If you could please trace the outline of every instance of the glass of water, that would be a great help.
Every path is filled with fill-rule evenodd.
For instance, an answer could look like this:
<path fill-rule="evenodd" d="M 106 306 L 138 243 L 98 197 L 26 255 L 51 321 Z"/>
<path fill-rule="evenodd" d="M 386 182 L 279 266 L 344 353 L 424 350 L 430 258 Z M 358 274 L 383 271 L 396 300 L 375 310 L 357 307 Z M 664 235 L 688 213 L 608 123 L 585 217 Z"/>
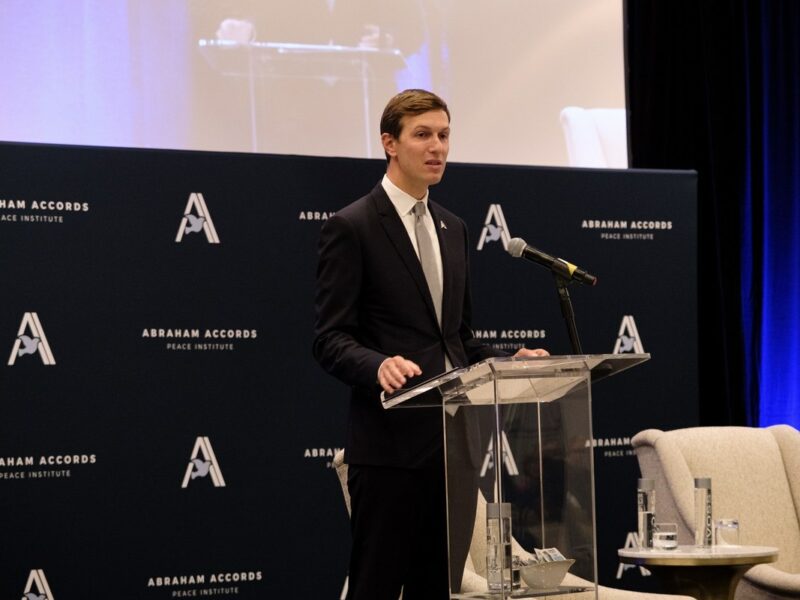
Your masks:
<path fill-rule="evenodd" d="M 656 523 L 655 526 L 653 536 L 653 548 L 657 550 L 672 550 L 677 549 L 678 545 L 677 538 L 677 525 L 674 523 Z"/>
<path fill-rule="evenodd" d="M 738 519 L 725 518 L 715 520 L 715 544 L 720 546 L 727 545 L 739 545 L 739 531 L 740 531 Z"/>

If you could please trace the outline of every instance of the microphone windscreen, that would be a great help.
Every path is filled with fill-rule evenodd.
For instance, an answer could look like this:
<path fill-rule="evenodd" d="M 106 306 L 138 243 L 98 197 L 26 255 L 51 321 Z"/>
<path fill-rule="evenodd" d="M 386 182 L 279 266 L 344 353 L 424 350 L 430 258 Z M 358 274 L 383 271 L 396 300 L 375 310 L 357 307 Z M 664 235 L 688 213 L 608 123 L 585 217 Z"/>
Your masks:
<path fill-rule="evenodd" d="M 509 241 L 507 249 L 508 253 L 515 257 L 521 257 L 527 244 L 524 239 L 516 237 L 518 238 L 513 238 Z"/>

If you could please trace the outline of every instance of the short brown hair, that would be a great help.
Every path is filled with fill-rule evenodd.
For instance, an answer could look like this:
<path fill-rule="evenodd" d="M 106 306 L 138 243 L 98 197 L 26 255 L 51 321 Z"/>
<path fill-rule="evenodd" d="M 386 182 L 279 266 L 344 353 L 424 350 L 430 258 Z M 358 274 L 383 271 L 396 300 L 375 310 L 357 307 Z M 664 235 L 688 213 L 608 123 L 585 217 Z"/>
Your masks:
<path fill-rule="evenodd" d="M 380 134 L 387 133 L 396 139 L 400 137 L 402 126 L 401 120 L 406 116 L 414 116 L 436 110 L 443 110 L 447 115 L 449 121 L 450 113 L 445 101 L 435 94 L 424 89 L 407 89 L 394 96 L 387 104 L 383 112 L 380 123 Z"/>

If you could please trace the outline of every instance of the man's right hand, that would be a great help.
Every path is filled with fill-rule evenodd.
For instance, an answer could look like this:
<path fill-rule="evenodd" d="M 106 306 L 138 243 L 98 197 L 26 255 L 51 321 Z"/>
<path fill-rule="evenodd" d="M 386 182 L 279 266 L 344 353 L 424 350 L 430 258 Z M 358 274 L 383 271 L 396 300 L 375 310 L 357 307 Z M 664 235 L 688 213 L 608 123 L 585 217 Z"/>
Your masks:
<path fill-rule="evenodd" d="M 378 372 L 378 382 L 387 394 L 394 393 L 404 386 L 408 378 L 421 375 L 422 371 L 417 364 L 398 355 L 386 359 L 380 366 Z"/>

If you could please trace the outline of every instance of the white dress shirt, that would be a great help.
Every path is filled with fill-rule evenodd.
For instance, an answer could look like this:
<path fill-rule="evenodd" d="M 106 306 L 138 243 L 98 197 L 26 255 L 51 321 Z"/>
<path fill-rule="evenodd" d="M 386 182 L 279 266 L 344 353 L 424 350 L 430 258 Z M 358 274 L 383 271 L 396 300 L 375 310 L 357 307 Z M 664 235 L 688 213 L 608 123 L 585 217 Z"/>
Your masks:
<path fill-rule="evenodd" d="M 417 201 L 425 202 L 427 210 L 428 193 L 419 201 L 399 188 L 385 174 L 382 181 L 382 186 L 399 215 L 419 259 L 419 250 L 417 243 L 415 229 L 416 217 L 412 209 Z M 443 288 L 443 267 L 440 248 L 435 226 L 430 211 L 426 210 L 424 221 L 425 228 L 431 238 L 434 251 L 434 256 L 441 290 Z"/>

